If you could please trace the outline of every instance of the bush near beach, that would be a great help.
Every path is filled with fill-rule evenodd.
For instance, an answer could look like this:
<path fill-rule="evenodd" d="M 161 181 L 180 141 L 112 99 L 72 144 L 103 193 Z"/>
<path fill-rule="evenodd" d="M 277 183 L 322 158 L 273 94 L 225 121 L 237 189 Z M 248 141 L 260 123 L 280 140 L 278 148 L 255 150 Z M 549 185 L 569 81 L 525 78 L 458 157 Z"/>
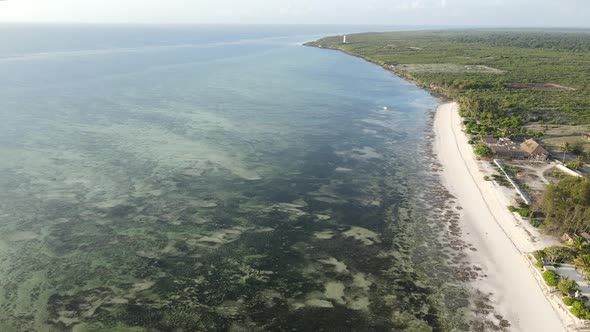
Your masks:
<path fill-rule="evenodd" d="M 494 154 L 490 147 L 482 143 L 479 143 L 475 145 L 474 149 L 474 153 L 479 157 L 486 157 L 488 158 L 493 156 Z"/>
<path fill-rule="evenodd" d="M 545 215 L 544 228 L 547 231 L 558 235 L 565 233 L 581 234 L 590 230 L 590 179 L 582 178 L 568 176 L 556 183 L 552 183 L 547 186 L 544 192 L 541 202 L 541 206 Z"/>
<path fill-rule="evenodd" d="M 560 280 L 557 285 L 557 288 L 561 291 L 563 296 L 569 296 L 574 294 L 579 288 L 577 282 L 566 277 L 562 277 L 564 278 L 560 278 Z"/>
<path fill-rule="evenodd" d="M 572 304 L 572 308 L 570 310 L 571 313 L 575 316 L 581 319 L 583 319 L 590 320 L 590 312 L 588 309 L 582 302 L 578 301 L 574 301 Z"/>
<path fill-rule="evenodd" d="M 570 242 L 570 247 L 560 246 L 554 246 L 548 247 L 543 250 L 534 251 L 533 255 L 537 262 L 537 266 L 542 269 L 546 268 L 544 262 L 549 266 L 558 267 L 566 262 L 570 262 L 588 278 L 590 275 L 590 246 L 586 240 L 580 237 L 577 237 Z M 586 305 L 588 298 L 580 293 L 580 287 L 576 281 L 566 276 L 562 276 L 553 270 L 545 270 L 542 274 L 544 281 L 548 286 L 557 288 L 563 297 L 563 303 L 570 307 L 571 314 L 580 319 L 590 319 L 590 311 Z"/>
<path fill-rule="evenodd" d="M 545 281 L 548 286 L 555 287 L 558 285 L 559 281 L 559 275 L 553 271 L 549 270 L 545 270 L 547 271 L 543 272 L 543 277 Z"/>

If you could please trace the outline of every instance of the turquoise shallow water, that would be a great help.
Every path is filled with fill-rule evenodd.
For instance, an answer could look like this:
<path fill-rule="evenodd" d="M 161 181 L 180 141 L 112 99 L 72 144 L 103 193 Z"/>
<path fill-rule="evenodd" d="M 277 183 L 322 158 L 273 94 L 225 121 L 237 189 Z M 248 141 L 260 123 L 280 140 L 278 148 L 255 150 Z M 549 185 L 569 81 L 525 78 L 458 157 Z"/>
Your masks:
<path fill-rule="evenodd" d="M 342 30 L 315 27 L 140 27 L 4 26 L 0 34 L 6 41 L 0 51 L 0 331 L 115 331 L 269 331 L 290 330 L 331 331 L 465 329 L 463 313 L 468 305 L 467 294 L 456 275 L 460 257 L 455 254 L 445 222 L 456 221 L 443 188 L 438 184 L 429 147 L 430 117 L 438 101 L 425 92 L 371 64 L 339 53 L 300 46 L 301 42 Z"/>

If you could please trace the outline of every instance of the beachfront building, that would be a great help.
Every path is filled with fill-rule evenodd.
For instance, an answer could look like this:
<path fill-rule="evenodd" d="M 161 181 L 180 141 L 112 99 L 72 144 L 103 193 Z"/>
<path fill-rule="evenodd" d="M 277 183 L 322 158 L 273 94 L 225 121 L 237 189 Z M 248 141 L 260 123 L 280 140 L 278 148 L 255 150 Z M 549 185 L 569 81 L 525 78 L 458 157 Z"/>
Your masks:
<path fill-rule="evenodd" d="M 492 150 L 496 158 L 501 159 L 509 159 L 522 160 L 527 159 L 532 160 L 543 161 L 547 160 L 549 156 L 549 152 L 533 139 L 529 139 L 519 145 L 515 143 L 511 140 L 506 138 L 496 138 L 492 136 L 485 136 L 480 139 L 481 141 Z"/>
<path fill-rule="evenodd" d="M 531 160 L 546 161 L 549 157 L 549 152 L 533 139 L 528 139 L 520 145 L 520 149 L 526 154 L 527 158 Z"/>
<path fill-rule="evenodd" d="M 516 144 L 509 139 L 505 138 L 496 138 L 492 136 L 485 136 L 480 140 L 487 146 L 491 149 L 494 154 L 496 158 L 503 159 L 526 159 L 526 155 L 523 151 L 518 148 Z"/>
<path fill-rule="evenodd" d="M 503 159 L 510 159 L 519 160 L 526 159 L 526 154 L 521 150 L 515 147 L 504 146 L 500 146 L 496 146 L 490 147 L 494 153 L 496 157 L 496 158 Z"/>

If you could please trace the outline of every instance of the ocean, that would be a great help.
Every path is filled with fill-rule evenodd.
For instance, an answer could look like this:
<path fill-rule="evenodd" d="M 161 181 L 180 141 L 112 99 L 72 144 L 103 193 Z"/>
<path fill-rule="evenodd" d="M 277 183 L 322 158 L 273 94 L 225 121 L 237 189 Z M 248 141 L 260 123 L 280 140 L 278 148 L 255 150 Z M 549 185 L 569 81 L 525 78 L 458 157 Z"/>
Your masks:
<path fill-rule="evenodd" d="M 465 330 L 470 297 L 459 272 L 463 263 L 453 199 L 439 183 L 436 159 L 431 150 L 432 115 L 440 101 L 424 91 L 377 66 L 338 52 L 307 47 L 301 44 L 327 35 L 370 30 L 374 27 L 294 26 L 109 26 L 87 25 L 3 25 L 0 29 L 0 287 L 0 331 L 428 331 Z"/>

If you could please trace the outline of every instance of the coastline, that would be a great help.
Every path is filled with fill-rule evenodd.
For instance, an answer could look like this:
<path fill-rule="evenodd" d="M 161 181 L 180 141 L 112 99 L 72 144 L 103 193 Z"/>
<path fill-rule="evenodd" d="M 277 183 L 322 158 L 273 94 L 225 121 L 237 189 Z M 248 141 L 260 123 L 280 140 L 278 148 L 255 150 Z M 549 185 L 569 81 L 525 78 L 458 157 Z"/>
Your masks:
<path fill-rule="evenodd" d="M 348 51 L 338 48 L 319 46 L 312 43 L 305 43 L 301 46 L 316 48 L 324 50 L 328 50 L 340 52 L 353 57 L 358 58 L 373 64 L 381 67 L 385 70 L 405 80 L 426 91 L 436 98 L 438 98 L 444 102 L 452 102 L 453 98 L 450 96 L 433 87 L 421 84 L 411 77 L 405 73 L 401 71 L 397 71 L 390 67 L 366 57 L 348 52 Z"/>
<path fill-rule="evenodd" d="M 442 104 L 438 109 L 435 116 L 434 127 L 435 136 L 434 149 L 442 166 L 441 179 L 445 187 L 457 198 L 458 204 L 462 207 L 460 225 L 463 230 L 463 240 L 471 244 L 478 250 L 467 254 L 469 261 L 482 269 L 485 278 L 470 283 L 472 287 L 486 294 L 490 294 L 490 300 L 496 311 L 509 321 L 513 331 L 568 331 L 567 327 L 574 323 L 567 314 L 556 310 L 537 282 L 526 257 L 527 253 L 543 247 L 556 240 L 537 234 L 533 236 L 515 217 L 506 207 L 511 198 L 493 183 L 484 180 L 486 163 L 477 161 L 468 142 L 467 136 L 462 132 L 462 122 L 458 112 L 458 103 L 451 102 Z"/>
<path fill-rule="evenodd" d="M 483 177 L 494 172 L 491 166 L 477 160 L 466 135 L 462 132 L 462 120 L 459 114 L 459 106 L 452 97 L 432 87 L 421 84 L 404 74 L 368 58 L 339 49 L 306 43 L 304 46 L 336 51 L 361 59 L 378 66 L 426 91 L 442 101 L 434 115 L 434 130 L 433 151 L 441 165 L 441 182 L 457 199 L 458 204 L 461 208 L 460 226 L 462 233 L 462 240 L 472 245 L 475 251 L 465 251 L 467 261 L 480 269 L 483 278 L 467 283 L 473 290 L 487 296 L 495 311 L 510 323 L 509 331 L 575 331 L 577 325 L 569 313 L 559 310 L 560 303 L 556 303 L 546 291 L 542 280 L 538 280 L 527 254 L 560 243 L 557 239 L 542 234 L 507 209 L 511 202 L 510 194 L 512 190 L 497 186 L 491 181 L 485 181 Z"/>

